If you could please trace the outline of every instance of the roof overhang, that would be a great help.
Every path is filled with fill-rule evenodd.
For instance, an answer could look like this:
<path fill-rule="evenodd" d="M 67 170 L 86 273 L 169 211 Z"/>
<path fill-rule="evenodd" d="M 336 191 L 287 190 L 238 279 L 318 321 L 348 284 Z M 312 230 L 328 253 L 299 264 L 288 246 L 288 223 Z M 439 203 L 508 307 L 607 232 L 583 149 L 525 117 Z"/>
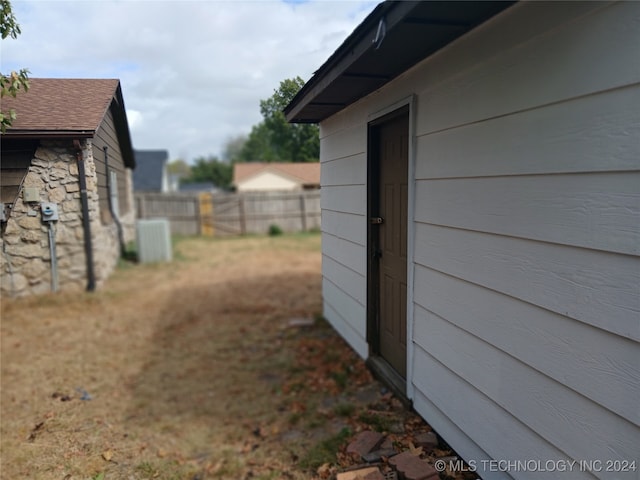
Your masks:
<path fill-rule="evenodd" d="M 354 31 L 303 87 L 284 110 L 287 121 L 294 123 L 318 123 L 381 87 L 408 69 L 474 28 L 515 3 L 514 1 L 387 1 L 378 5 L 374 10 Z"/>
<path fill-rule="evenodd" d="M 115 126 L 119 140 L 121 152 L 125 166 L 131 169 L 135 169 L 136 165 L 135 156 L 128 123 L 121 86 L 119 81 L 111 104 Z"/>

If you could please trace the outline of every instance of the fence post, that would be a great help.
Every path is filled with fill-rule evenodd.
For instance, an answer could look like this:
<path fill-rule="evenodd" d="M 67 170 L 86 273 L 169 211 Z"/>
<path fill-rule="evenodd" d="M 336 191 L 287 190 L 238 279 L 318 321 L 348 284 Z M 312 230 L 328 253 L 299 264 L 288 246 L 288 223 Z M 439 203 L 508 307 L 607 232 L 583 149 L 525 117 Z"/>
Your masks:
<path fill-rule="evenodd" d="M 308 230 L 307 225 L 306 198 L 306 196 L 304 190 L 300 195 L 300 201 L 301 221 L 302 231 L 305 232 Z"/>
<path fill-rule="evenodd" d="M 195 209 L 195 223 L 196 221 L 198 235 L 203 235 L 204 231 L 204 228 L 202 214 L 203 214 L 202 209 L 202 199 L 201 194 L 193 198 Z"/>
<path fill-rule="evenodd" d="M 245 235 L 246 233 L 246 227 L 245 206 L 245 199 L 244 194 L 240 194 L 239 201 L 239 213 L 240 219 L 241 235 Z"/>
<path fill-rule="evenodd" d="M 200 234 L 206 236 L 214 236 L 214 231 L 212 222 L 213 218 L 213 210 L 212 193 L 201 193 L 197 199 L 199 208 L 198 211 L 199 216 Z"/>

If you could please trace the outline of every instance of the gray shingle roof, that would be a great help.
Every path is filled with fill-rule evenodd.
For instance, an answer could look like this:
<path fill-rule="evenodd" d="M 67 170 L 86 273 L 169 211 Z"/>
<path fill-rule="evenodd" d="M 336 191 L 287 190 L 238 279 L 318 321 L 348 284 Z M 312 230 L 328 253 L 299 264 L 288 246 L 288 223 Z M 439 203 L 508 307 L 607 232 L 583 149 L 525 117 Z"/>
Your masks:
<path fill-rule="evenodd" d="M 163 172 L 169 156 L 167 150 L 135 150 L 134 153 L 136 161 L 136 168 L 133 172 L 134 191 L 161 192 L 163 184 Z"/>

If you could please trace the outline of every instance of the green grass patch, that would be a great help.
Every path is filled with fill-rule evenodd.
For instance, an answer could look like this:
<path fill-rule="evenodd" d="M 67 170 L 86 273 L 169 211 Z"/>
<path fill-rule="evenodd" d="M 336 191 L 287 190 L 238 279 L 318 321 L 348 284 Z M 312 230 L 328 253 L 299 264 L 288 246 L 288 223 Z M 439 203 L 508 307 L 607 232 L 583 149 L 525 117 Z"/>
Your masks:
<path fill-rule="evenodd" d="M 337 415 L 341 417 L 348 417 L 352 416 L 355 412 L 356 408 L 353 404 L 347 403 L 342 403 L 344 404 L 339 404 L 334 407 L 333 412 Z"/>
<path fill-rule="evenodd" d="M 344 443 L 350 438 L 352 434 L 351 430 L 347 428 L 343 428 L 339 433 L 320 442 L 311 448 L 300 460 L 300 466 L 305 469 L 310 469 L 314 470 L 326 463 L 333 463 L 336 459 L 336 454 Z"/>
<path fill-rule="evenodd" d="M 359 415 L 358 419 L 362 422 L 372 427 L 375 431 L 379 432 L 383 432 L 388 431 L 392 424 L 392 421 L 388 418 L 382 415 L 368 411 L 364 411 Z"/>
<path fill-rule="evenodd" d="M 341 371 L 337 372 L 332 372 L 330 375 L 338 387 L 342 390 L 346 388 L 348 384 L 349 376 L 348 372 L 344 371 Z"/>

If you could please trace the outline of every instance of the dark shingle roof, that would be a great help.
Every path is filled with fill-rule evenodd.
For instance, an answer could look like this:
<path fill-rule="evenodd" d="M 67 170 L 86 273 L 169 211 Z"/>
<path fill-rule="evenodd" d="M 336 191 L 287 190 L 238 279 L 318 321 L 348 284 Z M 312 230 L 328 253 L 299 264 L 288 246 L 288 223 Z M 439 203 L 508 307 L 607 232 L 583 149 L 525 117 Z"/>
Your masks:
<path fill-rule="evenodd" d="M 60 138 L 64 137 L 81 138 L 93 137 L 101 125 L 109 108 L 111 108 L 117 133 L 125 164 L 131 168 L 135 168 L 135 164 L 132 145 L 120 83 L 118 79 L 80 79 L 30 78 L 29 83 L 30 87 L 28 91 L 18 93 L 16 98 L 5 96 L 2 100 L 2 111 L 13 109 L 17 112 L 17 118 L 4 135 L 8 138 Z"/>
<path fill-rule="evenodd" d="M 119 79 L 63 79 L 33 78 L 29 80 L 30 87 L 27 92 L 19 93 L 16 98 L 4 97 L 2 101 L 2 110 L 14 109 L 19 113 L 9 131 L 13 133 L 23 131 L 46 132 L 44 131 L 95 132 L 99 127 L 119 85 Z"/>
<path fill-rule="evenodd" d="M 161 192 L 163 184 L 163 172 L 169 156 L 167 150 L 134 150 L 136 161 L 136 168 L 133 173 L 134 191 L 150 191 Z"/>

